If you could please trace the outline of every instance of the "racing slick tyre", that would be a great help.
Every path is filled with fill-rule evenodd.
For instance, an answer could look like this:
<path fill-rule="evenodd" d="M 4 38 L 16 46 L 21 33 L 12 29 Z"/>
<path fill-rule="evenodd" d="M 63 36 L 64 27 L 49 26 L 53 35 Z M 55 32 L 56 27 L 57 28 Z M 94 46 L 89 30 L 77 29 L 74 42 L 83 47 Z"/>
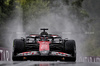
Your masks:
<path fill-rule="evenodd" d="M 74 40 L 68 40 L 66 41 L 64 47 L 65 45 L 65 52 L 72 55 L 72 57 L 66 58 L 67 59 L 64 61 L 68 61 L 75 62 L 76 60 L 76 45 Z"/>
<path fill-rule="evenodd" d="M 24 41 L 21 39 L 16 39 L 12 42 L 14 42 L 13 49 L 13 53 L 12 57 L 13 55 L 12 60 L 14 61 L 18 60 L 15 58 L 18 52 L 19 53 L 26 51 L 25 50 L 25 41 Z"/>

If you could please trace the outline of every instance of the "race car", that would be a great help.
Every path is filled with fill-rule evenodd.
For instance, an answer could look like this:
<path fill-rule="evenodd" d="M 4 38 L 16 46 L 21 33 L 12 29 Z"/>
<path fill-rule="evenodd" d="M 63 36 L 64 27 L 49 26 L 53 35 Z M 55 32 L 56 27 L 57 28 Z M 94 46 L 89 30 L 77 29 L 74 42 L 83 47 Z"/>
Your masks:
<path fill-rule="evenodd" d="M 15 61 L 23 60 L 27 60 L 42 61 L 40 60 L 44 61 L 42 60 L 51 61 L 58 61 L 56 60 L 65 61 L 70 61 L 75 62 L 76 60 L 76 45 L 74 40 L 62 39 L 63 38 L 58 35 L 54 34 L 49 34 L 45 31 L 49 29 L 43 28 L 40 30 L 44 30 L 39 34 L 31 34 L 29 35 L 25 38 L 18 39 L 14 39 L 13 44 L 13 51 L 12 60 Z"/>

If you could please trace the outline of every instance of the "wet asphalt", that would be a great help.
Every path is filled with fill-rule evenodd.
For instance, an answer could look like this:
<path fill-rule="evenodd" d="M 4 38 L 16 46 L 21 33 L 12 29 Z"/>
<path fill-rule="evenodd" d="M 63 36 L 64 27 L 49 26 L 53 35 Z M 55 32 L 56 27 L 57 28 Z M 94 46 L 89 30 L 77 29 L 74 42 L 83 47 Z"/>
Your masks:
<path fill-rule="evenodd" d="M 0 61 L 0 66 L 100 66 L 100 63 L 98 62 L 67 62 L 53 61 Z"/>

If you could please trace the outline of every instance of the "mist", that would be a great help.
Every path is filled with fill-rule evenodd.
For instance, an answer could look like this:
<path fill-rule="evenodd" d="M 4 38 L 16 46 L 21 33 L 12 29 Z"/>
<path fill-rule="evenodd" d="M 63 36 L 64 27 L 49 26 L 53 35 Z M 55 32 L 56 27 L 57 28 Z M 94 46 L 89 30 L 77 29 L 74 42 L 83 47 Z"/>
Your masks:
<path fill-rule="evenodd" d="M 40 30 L 40 28 L 47 28 L 50 30 L 46 31 L 53 34 L 57 34 L 62 36 L 62 38 L 68 38 L 69 40 L 72 39 L 76 41 L 77 51 L 77 58 L 81 57 L 85 55 L 83 51 L 82 50 L 82 46 L 86 43 L 84 42 L 86 37 L 85 33 L 86 32 L 82 33 L 84 31 L 80 30 L 82 29 L 82 26 L 78 23 L 78 19 L 75 18 L 75 15 L 71 15 L 70 14 L 69 12 L 71 11 L 68 10 L 69 6 L 65 6 L 63 2 L 60 0 L 55 2 L 52 4 L 56 4 L 56 3 L 60 5 L 60 7 L 53 7 L 51 6 L 50 12 L 47 14 L 42 16 L 38 19 L 34 19 L 34 17 L 32 20 L 28 20 L 29 23 L 26 25 L 25 32 L 25 33 L 29 32 L 27 33 L 38 33 L 42 32 Z M 71 18 L 69 17 L 71 16 Z"/>
<path fill-rule="evenodd" d="M 23 19 L 23 14 L 22 16 L 23 13 L 21 8 L 17 8 L 19 9 L 15 8 L 14 13 L 13 11 L 14 17 L 10 18 L 8 21 L 9 23 L 5 25 L 7 26 L 5 36 L 6 34 L 5 38 L 6 36 L 6 39 L 4 43 L 5 43 L 5 47 L 9 48 L 9 49 L 12 53 L 13 49 L 13 40 L 16 39 L 20 39 L 20 38 L 25 36 L 25 34 L 23 30 L 23 23 L 22 25 Z M 12 54 L 11 53 L 11 55 L 12 55 Z"/>
<path fill-rule="evenodd" d="M 53 3 L 53 4 L 57 3 L 61 6 L 59 7 L 55 7 L 51 6 L 49 13 L 41 16 L 40 18 L 34 19 L 35 18 L 27 20 L 28 21 L 27 25 L 24 26 L 23 23 L 23 9 L 22 11 L 21 6 L 19 9 L 15 9 L 15 12 L 16 14 L 14 18 L 10 20 L 8 20 L 10 23 L 6 25 L 10 28 L 8 29 L 7 30 L 7 41 L 5 41 L 5 45 L 7 45 L 12 51 L 13 47 L 13 41 L 16 37 L 17 38 L 25 37 L 25 35 L 35 33 L 39 34 L 41 32 L 40 29 L 41 28 L 48 28 L 49 30 L 47 32 L 60 35 L 63 37 L 61 38 L 66 38 L 75 40 L 76 41 L 77 57 L 78 58 L 82 56 L 84 56 L 84 52 L 82 50 L 83 47 L 82 46 L 84 45 L 84 41 L 86 37 L 86 36 L 81 29 L 82 28 L 80 24 L 77 21 L 79 20 L 75 18 L 75 15 L 70 15 L 70 11 L 68 10 L 69 6 L 65 6 L 65 4 L 61 1 L 63 0 L 60 0 Z M 29 17 L 31 16 L 26 16 Z"/>

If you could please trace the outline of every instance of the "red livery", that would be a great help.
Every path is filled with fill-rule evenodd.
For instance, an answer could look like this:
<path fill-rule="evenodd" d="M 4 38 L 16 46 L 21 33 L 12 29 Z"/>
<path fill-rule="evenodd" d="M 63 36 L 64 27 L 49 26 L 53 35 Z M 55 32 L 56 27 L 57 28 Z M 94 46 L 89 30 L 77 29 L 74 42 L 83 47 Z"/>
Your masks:
<path fill-rule="evenodd" d="M 51 49 L 49 47 L 50 41 L 38 41 L 39 45 L 39 51 L 49 51 Z"/>

